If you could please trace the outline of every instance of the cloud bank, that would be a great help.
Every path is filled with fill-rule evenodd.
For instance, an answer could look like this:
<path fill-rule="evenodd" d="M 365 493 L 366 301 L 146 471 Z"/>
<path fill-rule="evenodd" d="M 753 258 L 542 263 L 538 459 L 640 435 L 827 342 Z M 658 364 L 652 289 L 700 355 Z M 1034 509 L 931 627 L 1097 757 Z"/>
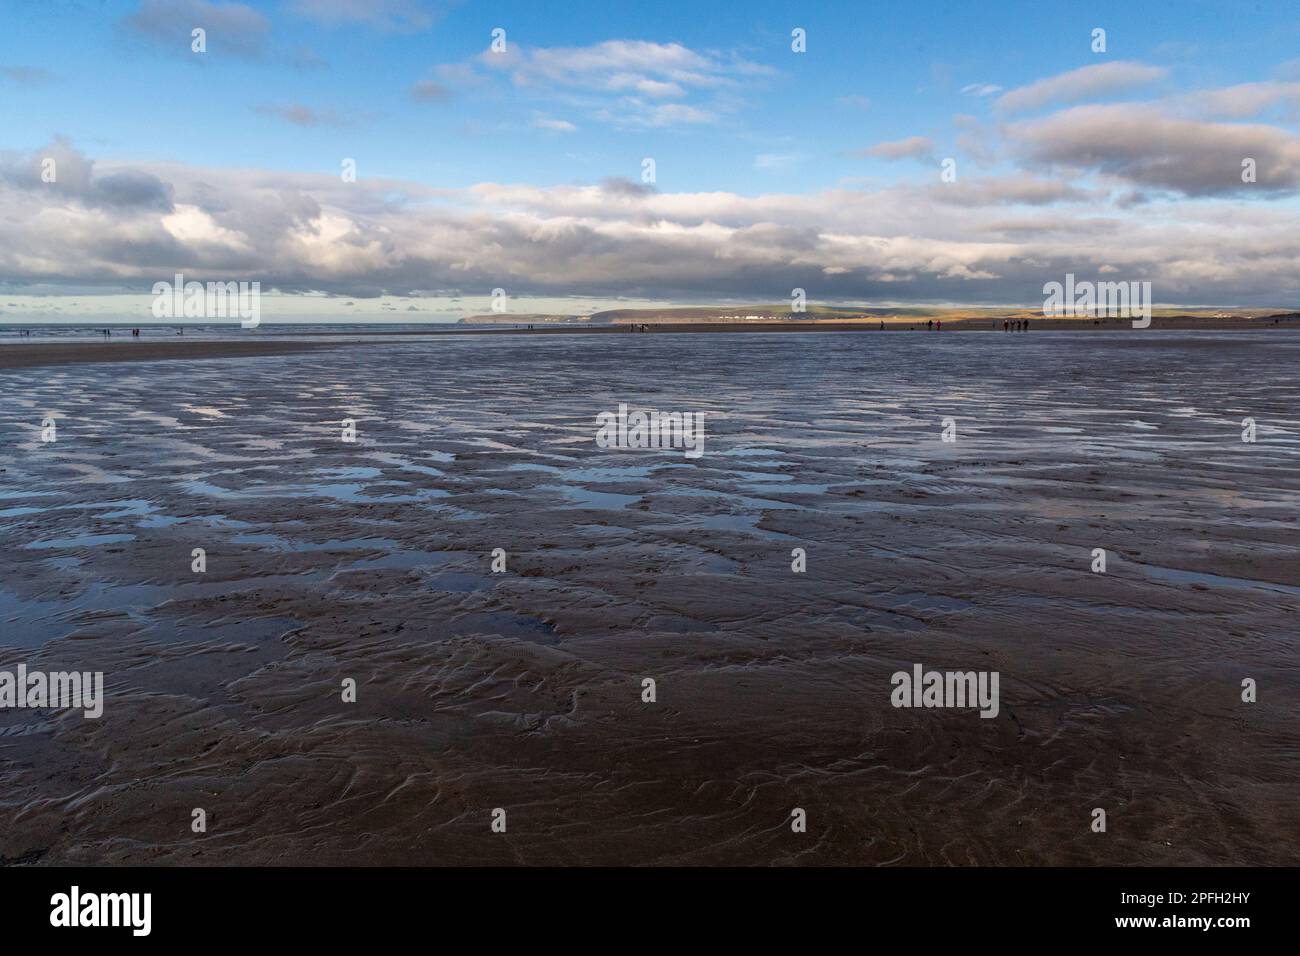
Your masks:
<path fill-rule="evenodd" d="M 1113 185 L 1084 187 L 1040 176 L 977 177 L 869 190 L 844 188 L 806 194 L 664 193 L 624 180 L 556 187 L 490 183 L 450 191 L 394 180 L 345 182 L 338 176 L 156 164 L 97 163 L 63 140 L 30 154 L 0 154 L 0 273 L 12 282 L 139 290 L 180 270 L 199 278 L 259 280 L 266 289 L 360 296 L 460 292 L 477 295 L 501 286 L 516 295 L 637 295 L 664 299 L 785 298 L 796 285 L 815 298 L 990 302 L 1035 301 L 1045 280 L 1070 272 L 1151 280 L 1161 301 L 1273 303 L 1300 295 L 1300 240 L 1291 210 L 1213 200 L 1246 147 L 1259 156 L 1271 190 L 1295 185 L 1300 147 L 1278 130 L 1166 119 L 1157 138 L 1126 135 L 1157 120 L 1133 107 L 1085 107 L 1011 128 L 1011 138 L 1029 163 L 1054 166 L 1064 162 L 1105 172 Z M 1121 201 L 1133 186 L 1152 186 L 1179 194 L 1178 199 L 1151 199 L 1136 212 Z M 42 181 L 42 160 L 56 160 L 57 181 Z"/>

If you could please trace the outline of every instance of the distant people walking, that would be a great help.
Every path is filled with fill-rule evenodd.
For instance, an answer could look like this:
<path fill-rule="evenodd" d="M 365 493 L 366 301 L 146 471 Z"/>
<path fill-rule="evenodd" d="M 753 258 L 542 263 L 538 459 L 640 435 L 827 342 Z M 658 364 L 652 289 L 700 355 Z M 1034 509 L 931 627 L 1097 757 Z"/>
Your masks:
<path fill-rule="evenodd" d="M 1004 331 L 1010 331 L 1010 324 L 1009 320 L 1004 319 L 1003 325 Z"/>
<path fill-rule="evenodd" d="M 934 326 L 934 321 L 929 319 L 927 323 L 927 327 L 929 330 L 933 330 Z"/>
<path fill-rule="evenodd" d="M 936 320 L 935 327 L 936 331 L 941 331 L 942 326 L 942 322 L 940 318 L 940 320 Z"/>

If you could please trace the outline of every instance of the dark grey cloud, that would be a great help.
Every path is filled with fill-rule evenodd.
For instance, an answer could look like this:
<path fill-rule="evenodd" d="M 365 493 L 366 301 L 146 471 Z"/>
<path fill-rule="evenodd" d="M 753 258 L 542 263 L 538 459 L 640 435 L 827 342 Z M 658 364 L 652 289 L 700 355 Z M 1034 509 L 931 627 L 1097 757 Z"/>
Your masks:
<path fill-rule="evenodd" d="M 124 17 L 119 24 L 127 34 L 165 52 L 190 57 L 198 64 L 206 56 L 230 55 L 243 59 L 257 59 L 263 55 L 272 26 L 266 17 L 251 6 L 241 3 L 218 3 L 205 0 L 143 0 L 137 11 Z M 207 54 L 194 54 L 191 48 L 192 30 L 202 28 L 206 33 Z"/>
<path fill-rule="evenodd" d="M 449 0 L 434 2 L 427 0 L 293 0 L 289 7 L 300 16 L 328 26 L 362 25 L 384 31 L 407 32 L 426 30 L 441 18 L 452 4 Z"/>
<path fill-rule="evenodd" d="M 1093 200 L 1105 192 L 1084 189 L 1059 180 L 1024 176 L 997 178 L 966 177 L 950 183 L 936 183 L 928 187 L 929 198 L 936 203 L 957 206 L 984 207 L 1021 204 L 1037 206 L 1071 202 L 1083 202 Z"/>
<path fill-rule="evenodd" d="M 446 85 L 430 80 L 421 80 L 412 85 L 410 92 L 412 98 L 418 102 L 427 103 L 445 103 L 451 99 L 451 91 Z"/>
<path fill-rule="evenodd" d="M 309 46 L 303 45 L 293 49 L 288 55 L 288 62 L 297 69 L 305 71 L 322 70 L 329 69 L 329 63 L 317 52 Z"/>
<path fill-rule="evenodd" d="M 57 138 L 45 148 L 33 154 L 0 154 L 0 182 L 16 190 L 46 198 L 76 201 L 90 208 L 112 207 L 124 210 L 137 209 L 164 212 L 171 212 L 171 188 L 155 175 L 137 169 L 99 175 L 95 173 L 94 163 L 79 152 L 64 138 Z M 47 182 L 45 176 L 47 167 L 52 180 Z"/>
<path fill-rule="evenodd" d="M 609 194 L 622 197 L 641 197 L 653 194 L 658 190 L 651 184 L 639 183 L 623 177 L 609 177 L 601 181 L 600 187 L 603 191 Z"/>
<path fill-rule="evenodd" d="M 933 158 L 933 143 L 929 138 L 922 136 L 913 136 L 897 141 L 883 142 L 862 150 L 857 154 L 866 157 L 875 157 L 893 161 L 908 158 L 913 158 L 923 160 L 929 160 Z"/>
<path fill-rule="evenodd" d="M 1036 168 L 1103 174 L 1136 187 L 1170 191 L 1187 196 L 1252 195 L 1293 192 L 1300 184 L 1300 138 L 1273 126 L 1217 123 L 1171 117 L 1149 103 L 1076 107 L 1041 119 L 1011 124 L 1006 130 L 1009 141 L 1024 162 Z M 1256 182 L 1243 182 L 1243 160 L 1255 160 Z"/>
<path fill-rule="evenodd" d="M 95 178 L 93 182 L 93 193 L 89 198 L 93 203 L 110 206 L 157 209 L 168 212 L 172 210 L 172 188 L 154 175 L 136 170 L 126 170 Z"/>
<path fill-rule="evenodd" d="M 327 126 L 338 127 L 349 125 L 349 121 L 334 110 L 321 110 L 294 103 L 285 105 L 261 104 L 253 107 L 253 111 L 261 115 L 276 118 L 296 126 L 313 127 Z"/>
<path fill-rule="evenodd" d="M 22 87 L 35 87 L 45 85 L 53 81 L 55 75 L 45 68 L 21 65 L 0 66 L 0 81 L 10 85 Z"/>

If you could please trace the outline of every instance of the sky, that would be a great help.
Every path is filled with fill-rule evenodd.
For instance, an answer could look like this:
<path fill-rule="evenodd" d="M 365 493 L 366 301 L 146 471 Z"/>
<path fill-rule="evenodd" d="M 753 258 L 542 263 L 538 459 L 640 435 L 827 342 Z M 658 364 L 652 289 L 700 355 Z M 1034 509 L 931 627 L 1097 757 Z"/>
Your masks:
<path fill-rule="evenodd" d="M 1300 7 L 1293 3 L 927 2 L 455 2 L 451 0 L 43 0 L 4 0 L 0 5 L 0 321 L 147 309 L 151 285 L 179 273 L 200 281 L 256 280 L 287 315 L 446 318 L 486 311 L 493 288 L 506 290 L 512 312 L 591 311 L 616 305 L 778 303 L 800 287 L 812 303 L 1028 304 L 1041 300 L 1043 283 L 1064 278 L 1151 282 L 1156 303 L 1294 308 L 1300 295 L 1300 135 Z M 204 50 L 194 51 L 193 29 L 204 29 Z"/>

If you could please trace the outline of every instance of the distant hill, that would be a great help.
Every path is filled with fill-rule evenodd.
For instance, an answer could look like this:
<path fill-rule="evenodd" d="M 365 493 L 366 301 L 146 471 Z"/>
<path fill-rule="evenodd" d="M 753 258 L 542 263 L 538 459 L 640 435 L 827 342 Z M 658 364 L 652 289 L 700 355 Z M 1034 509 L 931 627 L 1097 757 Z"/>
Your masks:
<path fill-rule="evenodd" d="M 882 317 L 914 318 L 934 314 L 934 309 L 867 308 L 863 307 L 810 305 L 803 313 L 792 312 L 788 304 L 772 304 L 718 307 L 638 308 L 607 310 L 585 315 L 498 313 L 471 316 L 461 320 L 461 324 L 511 324 L 578 323 L 598 325 L 612 325 L 642 323 L 723 323 L 823 321 L 878 320 Z"/>
<path fill-rule="evenodd" d="M 818 319 L 833 319 L 840 321 L 871 317 L 872 310 L 859 307 L 839 307 L 811 305 L 803 313 L 793 312 L 787 303 L 778 305 L 751 305 L 716 307 L 689 307 L 658 309 L 628 309 L 610 310 L 594 313 L 591 317 L 592 323 L 613 324 L 654 322 L 661 323 L 689 322 L 694 323 L 756 322 L 773 321 L 787 322 L 798 321 L 814 321 Z"/>
<path fill-rule="evenodd" d="M 587 322 L 587 317 L 578 315 L 558 314 L 499 313 L 490 313 L 461 318 L 460 324 L 510 325 Z"/>

